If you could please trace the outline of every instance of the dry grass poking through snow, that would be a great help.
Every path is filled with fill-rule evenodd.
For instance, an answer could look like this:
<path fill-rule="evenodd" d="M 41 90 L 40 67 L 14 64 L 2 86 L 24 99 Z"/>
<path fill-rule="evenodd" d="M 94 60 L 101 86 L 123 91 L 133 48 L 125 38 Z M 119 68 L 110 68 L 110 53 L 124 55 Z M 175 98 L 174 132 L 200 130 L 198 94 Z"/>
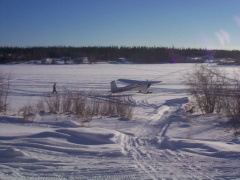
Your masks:
<path fill-rule="evenodd" d="M 121 118 L 131 119 L 133 116 L 133 107 L 130 103 L 125 101 L 123 97 L 108 96 L 104 96 L 98 93 L 88 92 L 66 92 L 60 95 L 58 94 L 54 95 L 46 96 L 39 100 L 35 106 L 31 106 L 30 103 L 19 110 L 19 114 L 23 114 L 23 121 L 25 122 L 29 121 L 33 121 L 33 118 L 28 118 L 28 115 L 34 113 L 39 113 L 50 112 L 58 114 L 73 114 L 77 117 L 83 121 L 91 121 L 94 116 L 110 116 L 115 115 Z"/>

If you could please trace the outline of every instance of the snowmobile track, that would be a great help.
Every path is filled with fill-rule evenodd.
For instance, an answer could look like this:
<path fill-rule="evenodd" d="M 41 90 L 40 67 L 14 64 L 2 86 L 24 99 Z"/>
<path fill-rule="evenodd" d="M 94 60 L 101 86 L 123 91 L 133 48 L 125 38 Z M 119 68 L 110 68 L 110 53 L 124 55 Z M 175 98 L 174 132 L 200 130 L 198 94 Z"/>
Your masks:
<path fill-rule="evenodd" d="M 132 156 L 139 170 L 145 174 L 140 178 L 144 179 L 155 179 L 168 178 L 170 174 L 170 176 L 178 179 L 185 178 L 194 178 L 198 177 L 206 179 L 213 179 L 211 176 L 211 172 L 207 173 L 201 173 L 206 171 L 203 165 L 204 163 L 200 164 L 201 160 L 199 159 L 195 162 L 195 156 L 189 159 L 185 152 L 177 151 L 173 151 L 169 149 L 165 149 L 162 143 L 165 140 L 167 131 L 173 120 L 175 120 L 176 116 L 182 108 L 182 103 L 171 104 L 168 106 L 165 104 L 158 106 L 154 104 L 149 103 L 148 100 L 149 97 L 142 97 L 136 100 L 135 101 L 133 96 L 125 96 L 129 102 L 134 104 L 143 108 L 151 106 L 154 109 L 155 113 L 152 113 L 148 121 L 142 126 L 138 128 L 138 131 L 134 137 L 125 136 L 124 141 L 124 149 L 130 159 Z M 203 157 L 202 161 L 205 162 L 208 157 Z M 183 176 L 183 170 L 186 175 Z"/>

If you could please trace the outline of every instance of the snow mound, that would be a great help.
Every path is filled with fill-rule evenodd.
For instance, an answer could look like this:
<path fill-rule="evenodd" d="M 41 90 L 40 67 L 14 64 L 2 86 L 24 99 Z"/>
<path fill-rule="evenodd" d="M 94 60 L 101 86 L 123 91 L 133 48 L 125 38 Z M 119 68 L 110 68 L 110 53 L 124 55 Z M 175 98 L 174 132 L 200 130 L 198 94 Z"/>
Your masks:
<path fill-rule="evenodd" d="M 1 149 L 1 146 L 0 148 L 0 161 L 1 163 L 12 162 L 30 162 L 37 161 L 37 159 L 29 157 L 29 155 L 20 150 L 16 148 L 10 147 Z"/>
<path fill-rule="evenodd" d="M 1 159 L 5 157 L 6 158 L 14 157 L 18 156 L 22 156 L 26 155 L 22 152 L 15 148 L 10 147 L 5 149 L 0 149 L 0 155 Z"/>
<path fill-rule="evenodd" d="M 119 133 L 114 131 L 109 130 L 107 131 L 100 128 L 97 128 L 87 129 L 87 132 L 86 130 L 81 128 L 75 129 L 76 128 L 70 129 L 60 129 L 55 132 L 58 132 L 65 135 L 69 142 L 71 142 L 77 144 L 93 145 L 106 144 L 114 144 L 114 138 L 116 138 Z"/>
<path fill-rule="evenodd" d="M 121 139 L 124 134 L 113 130 L 109 130 L 102 128 L 85 128 L 81 127 L 69 128 L 52 128 L 28 126 L 23 124 L 2 124 L 1 128 L 0 139 L 8 143 L 11 147 L 20 146 L 20 147 L 24 146 L 29 148 L 38 149 L 54 152 L 61 152 L 69 154 L 80 154 L 84 153 L 91 154 L 98 154 L 105 155 L 118 156 L 122 155 Z M 2 157 L 12 157 L 16 155 L 19 156 L 19 155 L 23 156 L 25 154 L 15 149 L 4 149 L 0 151 Z"/>
<path fill-rule="evenodd" d="M 207 156 L 223 158 L 239 158 L 240 156 L 240 144 L 222 142 L 218 141 L 208 141 L 200 140 L 182 139 L 165 137 L 163 141 L 160 143 L 160 147 L 166 149 L 170 149 L 175 151 L 177 150 L 181 150 L 189 152 L 203 155 Z"/>

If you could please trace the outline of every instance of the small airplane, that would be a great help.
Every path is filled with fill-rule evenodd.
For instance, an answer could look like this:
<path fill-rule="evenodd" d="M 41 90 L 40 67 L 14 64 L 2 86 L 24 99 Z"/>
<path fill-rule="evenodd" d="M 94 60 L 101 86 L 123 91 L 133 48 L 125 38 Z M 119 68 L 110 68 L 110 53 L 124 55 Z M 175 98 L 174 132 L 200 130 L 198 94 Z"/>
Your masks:
<path fill-rule="evenodd" d="M 141 93 L 152 93 L 146 90 L 153 84 L 159 83 L 163 81 L 140 81 L 136 80 L 122 79 L 118 79 L 117 81 L 121 83 L 128 84 L 127 86 L 123 87 L 117 87 L 116 82 L 114 81 L 111 82 L 111 92 L 114 93 L 118 93 L 126 91 L 137 91 Z"/>

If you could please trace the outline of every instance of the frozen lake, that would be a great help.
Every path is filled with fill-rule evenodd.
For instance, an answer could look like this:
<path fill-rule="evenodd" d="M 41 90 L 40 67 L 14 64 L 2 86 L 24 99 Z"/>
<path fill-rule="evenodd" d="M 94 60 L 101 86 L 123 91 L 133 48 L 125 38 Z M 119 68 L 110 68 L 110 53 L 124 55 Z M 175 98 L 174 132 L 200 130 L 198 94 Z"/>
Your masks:
<path fill-rule="evenodd" d="M 185 93 L 182 83 L 184 79 L 184 74 L 193 67 L 196 65 L 192 64 L 157 64 L 151 65 L 147 64 L 139 65 L 132 64 L 128 65 L 99 64 L 91 65 L 86 64 L 82 65 L 25 65 L 4 65 L 0 66 L 0 72 L 10 73 L 12 78 L 11 83 L 12 90 L 10 96 L 11 104 L 14 108 L 18 108 L 24 102 L 34 101 L 41 96 L 48 94 L 52 92 L 52 87 L 55 82 L 57 83 L 57 89 L 59 93 L 64 92 L 67 88 L 68 90 L 89 91 L 96 91 L 106 93 L 110 92 L 110 82 L 119 78 L 141 80 L 159 80 L 164 82 L 157 85 L 154 85 L 152 90 L 162 96 L 165 96 L 169 94 L 173 96 L 186 96 L 181 93 Z"/>

